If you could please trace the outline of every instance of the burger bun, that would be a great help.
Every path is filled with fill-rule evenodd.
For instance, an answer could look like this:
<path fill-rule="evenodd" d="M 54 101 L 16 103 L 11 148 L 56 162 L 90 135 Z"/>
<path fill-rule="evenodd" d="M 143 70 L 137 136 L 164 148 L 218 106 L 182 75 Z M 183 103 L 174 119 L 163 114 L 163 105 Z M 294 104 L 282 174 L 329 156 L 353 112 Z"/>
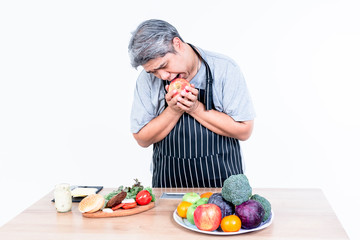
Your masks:
<path fill-rule="evenodd" d="M 90 194 L 82 200 L 79 204 L 78 208 L 81 213 L 91 213 L 95 212 L 99 210 L 103 207 L 105 203 L 105 199 L 102 195 L 98 194 Z"/>

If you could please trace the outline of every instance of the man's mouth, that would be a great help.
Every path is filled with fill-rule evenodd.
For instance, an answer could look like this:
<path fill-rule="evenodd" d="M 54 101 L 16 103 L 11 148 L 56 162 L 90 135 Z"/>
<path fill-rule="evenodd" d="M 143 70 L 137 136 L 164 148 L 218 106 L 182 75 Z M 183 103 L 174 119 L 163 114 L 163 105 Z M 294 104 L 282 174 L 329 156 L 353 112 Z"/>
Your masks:
<path fill-rule="evenodd" d="M 175 79 L 180 77 L 180 74 L 178 74 L 174 77 L 176 78 L 174 78 L 170 81 L 176 80 Z"/>

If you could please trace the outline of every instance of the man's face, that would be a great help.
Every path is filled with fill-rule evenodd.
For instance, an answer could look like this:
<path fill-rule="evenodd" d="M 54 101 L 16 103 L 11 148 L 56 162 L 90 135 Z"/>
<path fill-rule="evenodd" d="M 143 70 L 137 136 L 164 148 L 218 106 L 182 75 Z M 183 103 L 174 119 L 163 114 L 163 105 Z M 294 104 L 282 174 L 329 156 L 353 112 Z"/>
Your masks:
<path fill-rule="evenodd" d="M 166 80 L 170 81 L 176 78 L 182 78 L 187 79 L 190 74 L 190 68 L 186 65 L 188 65 L 186 59 L 180 51 L 175 53 L 169 53 L 162 57 L 157 58 L 149 61 L 145 64 L 143 66 L 146 72 L 151 73 L 162 80 Z"/>

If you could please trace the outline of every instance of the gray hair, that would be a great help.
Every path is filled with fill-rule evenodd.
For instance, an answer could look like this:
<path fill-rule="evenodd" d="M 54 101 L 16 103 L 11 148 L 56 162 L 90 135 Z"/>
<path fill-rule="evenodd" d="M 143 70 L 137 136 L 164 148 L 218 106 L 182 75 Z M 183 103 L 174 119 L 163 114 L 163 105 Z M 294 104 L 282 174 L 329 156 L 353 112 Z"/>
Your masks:
<path fill-rule="evenodd" d="M 142 22 L 133 33 L 129 43 L 128 50 L 130 58 L 131 64 L 136 69 L 138 66 L 146 64 L 148 61 L 156 58 L 165 56 L 168 53 L 175 53 L 175 50 L 172 44 L 172 40 L 176 37 L 183 41 L 175 27 L 165 21 L 153 19 Z"/>

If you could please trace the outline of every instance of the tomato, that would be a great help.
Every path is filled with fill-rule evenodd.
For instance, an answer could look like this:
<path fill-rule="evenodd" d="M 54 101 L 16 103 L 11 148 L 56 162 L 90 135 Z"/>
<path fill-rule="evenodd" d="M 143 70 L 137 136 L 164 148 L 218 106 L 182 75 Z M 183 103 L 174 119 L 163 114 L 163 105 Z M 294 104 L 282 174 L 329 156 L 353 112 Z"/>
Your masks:
<path fill-rule="evenodd" d="M 236 232 L 240 230 L 241 226 L 241 221 L 239 217 L 235 215 L 230 215 L 225 217 L 224 217 L 221 222 L 221 229 L 225 232 Z"/>
<path fill-rule="evenodd" d="M 150 203 L 152 199 L 152 197 L 148 190 L 143 190 L 139 192 L 136 196 L 136 203 L 138 203 L 140 205 L 146 205 Z"/>
<path fill-rule="evenodd" d="M 128 209 L 133 208 L 137 206 L 137 203 L 135 202 L 131 203 L 126 203 L 121 207 L 124 209 Z"/>
<path fill-rule="evenodd" d="M 121 203 L 111 208 L 113 211 L 114 211 L 121 208 L 124 204 L 125 206 L 125 203 Z"/>

